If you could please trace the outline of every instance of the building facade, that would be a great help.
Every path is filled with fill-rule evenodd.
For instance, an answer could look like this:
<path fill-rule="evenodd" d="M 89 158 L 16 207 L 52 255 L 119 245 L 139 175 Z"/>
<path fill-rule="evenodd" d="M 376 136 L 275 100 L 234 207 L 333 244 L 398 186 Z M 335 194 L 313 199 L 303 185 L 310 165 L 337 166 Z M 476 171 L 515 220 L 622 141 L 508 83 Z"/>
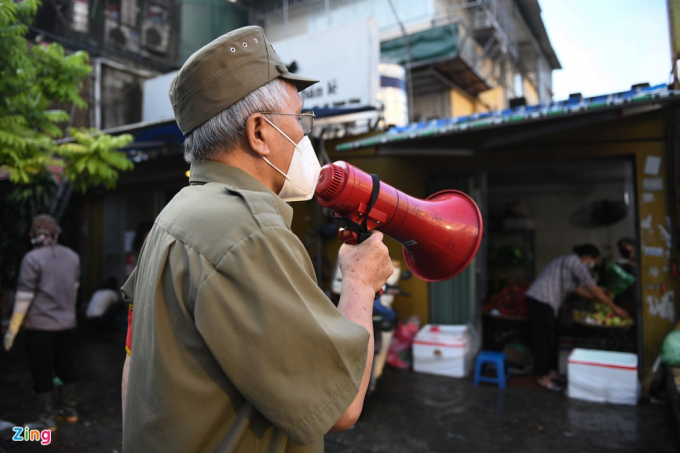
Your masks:
<path fill-rule="evenodd" d="M 451 116 L 459 116 L 509 107 L 511 100 L 533 104 L 552 100 L 552 70 L 561 68 L 543 25 L 537 0 L 424 0 L 418 1 L 396 0 L 304 0 L 300 1 L 274 0 L 250 2 L 253 22 L 262 26 L 272 41 L 320 32 L 365 17 L 371 17 L 376 21 L 379 33 L 381 62 L 401 64 L 406 70 L 411 122 Z"/>

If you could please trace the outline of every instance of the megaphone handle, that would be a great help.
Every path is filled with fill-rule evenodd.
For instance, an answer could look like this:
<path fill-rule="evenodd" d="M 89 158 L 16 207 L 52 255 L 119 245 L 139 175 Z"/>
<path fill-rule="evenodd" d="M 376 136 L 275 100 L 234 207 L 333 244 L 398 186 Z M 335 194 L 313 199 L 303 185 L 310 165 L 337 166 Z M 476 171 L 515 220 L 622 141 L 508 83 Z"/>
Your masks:
<path fill-rule="evenodd" d="M 363 242 L 370 237 L 372 233 L 368 228 L 368 222 L 369 214 L 373 207 L 379 195 L 380 189 L 380 180 L 376 174 L 370 174 L 373 183 L 372 188 L 371 198 L 364 217 L 362 223 L 358 224 L 346 218 L 334 215 L 334 219 L 337 224 L 341 225 L 338 235 L 343 242 L 350 245 L 355 245 Z M 386 283 L 379 291 L 375 293 L 375 299 L 378 299 L 381 295 L 385 293 L 386 287 Z"/>
<path fill-rule="evenodd" d="M 360 243 L 368 239 L 371 235 L 371 231 L 363 232 L 358 232 L 349 230 L 345 228 L 341 228 L 338 233 L 341 240 L 345 243 L 351 245 L 355 245 Z"/>
<path fill-rule="evenodd" d="M 341 227 L 338 234 L 341 240 L 346 244 L 355 245 L 364 241 L 371 236 L 371 232 L 368 227 L 368 223 L 369 215 L 380 193 L 380 180 L 376 174 L 370 174 L 372 181 L 372 186 L 371 197 L 362 221 L 360 224 L 355 222 L 348 218 L 340 216 L 336 213 L 333 214 L 334 221 Z"/>

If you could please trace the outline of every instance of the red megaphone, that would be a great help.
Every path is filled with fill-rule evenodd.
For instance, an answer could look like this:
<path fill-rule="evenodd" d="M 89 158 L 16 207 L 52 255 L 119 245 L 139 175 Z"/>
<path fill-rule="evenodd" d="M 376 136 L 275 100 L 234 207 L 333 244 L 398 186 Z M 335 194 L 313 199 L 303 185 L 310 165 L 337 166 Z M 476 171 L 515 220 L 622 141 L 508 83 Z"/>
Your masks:
<path fill-rule="evenodd" d="M 380 181 L 375 175 L 371 175 L 345 162 L 340 161 L 323 166 L 315 191 L 319 204 L 334 211 L 334 215 L 346 229 L 340 231 L 340 238 L 347 243 L 362 242 L 361 230 L 370 231 L 376 228 L 404 245 L 404 258 L 409 269 L 418 277 L 425 281 L 434 282 L 446 280 L 460 273 L 473 259 L 481 242 L 483 226 L 481 214 L 475 202 L 465 193 L 455 190 L 443 190 L 432 195 L 425 200 L 414 198 Z"/>

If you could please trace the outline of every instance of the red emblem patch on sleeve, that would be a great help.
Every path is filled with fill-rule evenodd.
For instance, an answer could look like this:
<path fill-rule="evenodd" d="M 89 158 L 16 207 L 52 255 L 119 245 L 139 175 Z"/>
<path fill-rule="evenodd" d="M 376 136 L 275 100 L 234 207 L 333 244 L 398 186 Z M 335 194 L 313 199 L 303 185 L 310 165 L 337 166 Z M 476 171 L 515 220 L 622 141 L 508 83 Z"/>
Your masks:
<path fill-rule="evenodd" d="M 126 340 L 126 344 L 125 348 L 128 355 L 131 355 L 131 351 L 132 331 L 133 309 L 133 304 L 129 304 L 128 321 Z"/>

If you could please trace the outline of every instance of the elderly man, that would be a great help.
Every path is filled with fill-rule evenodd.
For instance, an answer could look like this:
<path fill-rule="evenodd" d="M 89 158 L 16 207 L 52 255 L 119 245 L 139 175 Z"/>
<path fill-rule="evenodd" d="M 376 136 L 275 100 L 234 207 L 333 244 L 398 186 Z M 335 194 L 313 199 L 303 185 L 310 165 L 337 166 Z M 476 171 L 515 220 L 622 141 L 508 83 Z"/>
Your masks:
<path fill-rule="evenodd" d="M 339 256 L 343 277 L 343 290 L 337 309 L 317 285 L 309 255 L 290 229 L 293 209 L 285 202 L 311 199 L 321 169 L 308 137 L 314 114 L 302 112 L 302 101 L 298 92 L 316 81 L 289 73 L 259 27 L 244 27 L 220 37 L 191 56 L 174 79 L 169 92 L 179 127 L 186 137 L 184 158 L 191 163 L 190 186 L 182 190 L 162 211 L 148 235 L 135 270 L 122 289 L 134 308 L 123 381 L 125 452 L 171 451 L 184 452 L 318 452 L 323 451 L 323 436 L 327 431 L 349 429 L 359 417 L 370 373 L 373 351 L 371 306 L 374 296 L 392 272 L 392 264 L 379 232 L 357 246 L 342 245 Z"/>

